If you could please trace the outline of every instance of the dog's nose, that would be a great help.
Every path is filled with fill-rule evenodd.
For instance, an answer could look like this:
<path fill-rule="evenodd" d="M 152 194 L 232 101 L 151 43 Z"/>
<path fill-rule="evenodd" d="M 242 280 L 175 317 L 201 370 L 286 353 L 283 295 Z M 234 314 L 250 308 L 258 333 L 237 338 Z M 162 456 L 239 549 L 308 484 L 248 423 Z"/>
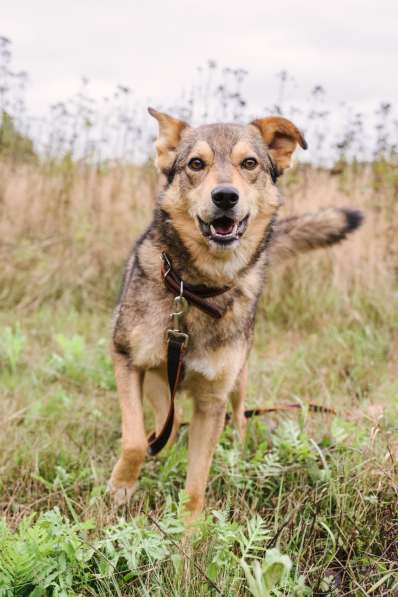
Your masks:
<path fill-rule="evenodd" d="M 214 188 L 211 193 L 212 200 L 216 206 L 222 209 L 228 209 L 233 207 L 237 203 L 239 199 L 239 195 L 238 191 L 235 187 L 231 186 L 223 186 L 221 185 Z"/>

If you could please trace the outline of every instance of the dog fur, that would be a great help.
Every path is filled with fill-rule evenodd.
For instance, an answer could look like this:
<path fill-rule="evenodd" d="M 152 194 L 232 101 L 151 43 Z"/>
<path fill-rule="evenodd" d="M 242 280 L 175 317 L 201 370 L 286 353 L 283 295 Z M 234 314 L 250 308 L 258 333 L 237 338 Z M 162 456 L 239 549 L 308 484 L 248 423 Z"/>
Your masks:
<path fill-rule="evenodd" d="M 275 181 L 291 163 L 292 155 L 298 144 L 305 149 L 306 143 L 302 134 L 292 122 L 280 117 L 261 118 L 247 125 L 217 124 L 195 128 L 166 114 L 149 109 L 150 113 L 158 122 L 157 165 L 161 175 L 162 187 L 150 225 L 135 245 L 127 264 L 119 301 L 114 313 L 112 354 L 122 415 L 122 451 L 111 475 L 110 490 L 117 504 L 129 499 L 134 490 L 147 449 L 143 410 L 143 390 L 154 410 L 156 433 L 161 429 L 169 408 L 169 398 L 165 367 L 166 353 L 165 331 L 168 327 L 174 296 L 165 288 L 160 271 L 160 255 L 164 250 L 171 257 L 174 268 L 185 282 L 215 287 L 230 286 L 229 292 L 209 300 L 225 312 L 217 322 L 191 305 L 184 319 L 191 338 L 185 360 L 185 372 L 182 388 L 191 394 L 193 401 L 193 414 L 189 432 L 189 450 L 186 489 L 189 499 L 187 506 L 189 517 L 193 520 L 203 508 L 206 484 L 214 451 L 224 424 L 228 398 L 231 402 L 233 418 L 242 440 L 245 432 L 244 404 L 247 380 L 247 359 L 251 347 L 257 304 L 263 288 L 267 266 L 272 262 L 300 252 L 336 243 L 361 224 L 361 212 L 345 209 L 331 209 L 277 221 L 277 214 L 281 201 Z M 216 191 L 221 187 L 229 192 L 225 196 L 232 201 L 231 188 L 237 203 L 221 208 L 215 204 Z M 178 430 L 179 418 L 177 413 L 173 433 Z"/>

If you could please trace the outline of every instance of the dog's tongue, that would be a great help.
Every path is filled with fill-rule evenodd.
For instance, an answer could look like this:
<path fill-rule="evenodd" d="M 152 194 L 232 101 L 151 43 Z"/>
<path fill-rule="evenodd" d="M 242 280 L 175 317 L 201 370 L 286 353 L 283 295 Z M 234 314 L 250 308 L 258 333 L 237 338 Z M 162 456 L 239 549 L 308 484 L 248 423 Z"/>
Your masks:
<path fill-rule="evenodd" d="M 232 233 L 234 229 L 234 221 L 228 218 L 221 218 L 219 219 L 218 219 L 213 222 L 213 226 L 216 233 L 220 235 L 228 235 Z"/>

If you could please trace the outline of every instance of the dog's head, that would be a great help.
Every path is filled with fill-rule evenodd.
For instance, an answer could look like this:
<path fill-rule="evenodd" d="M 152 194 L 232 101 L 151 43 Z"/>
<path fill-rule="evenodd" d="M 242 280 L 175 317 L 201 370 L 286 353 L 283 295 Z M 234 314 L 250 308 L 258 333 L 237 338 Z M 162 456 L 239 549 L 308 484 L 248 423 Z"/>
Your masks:
<path fill-rule="evenodd" d="M 229 124 L 204 125 L 194 129 L 182 121 L 150 108 L 149 112 L 159 123 L 159 136 L 156 144 L 157 154 L 156 163 L 163 177 L 164 189 L 161 200 L 163 209 L 167 211 L 182 239 L 188 247 L 196 252 L 206 247 L 214 257 L 218 257 L 224 261 L 238 252 L 248 254 L 258 243 L 279 203 L 278 194 L 275 185 L 276 178 L 290 165 L 292 155 L 298 144 L 305 150 L 307 146 L 303 136 L 293 123 L 283 117 L 271 117 L 256 120 L 247 125 Z"/>

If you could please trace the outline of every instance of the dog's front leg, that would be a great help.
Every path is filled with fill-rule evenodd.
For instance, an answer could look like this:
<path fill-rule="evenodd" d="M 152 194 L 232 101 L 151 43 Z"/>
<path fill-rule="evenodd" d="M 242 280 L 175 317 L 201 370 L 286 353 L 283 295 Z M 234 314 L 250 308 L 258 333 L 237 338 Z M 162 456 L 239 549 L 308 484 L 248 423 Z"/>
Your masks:
<path fill-rule="evenodd" d="M 225 423 L 225 417 L 228 394 L 222 395 L 207 394 L 194 398 L 194 410 L 189 433 L 189 446 L 188 467 L 186 485 L 186 490 L 189 499 L 186 507 L 188 511 L 188 522 L 195 520 L 202 510 L 209 471 L 216 446 Z"/>
<path fill-rule="evenodd" d="M 238 431 L 240 440 L 242 443 L 245 438 L 247 424 L 247 420 L 245 416 L 245 402 L 247 390 L 248 378 L 248 364 L 246 363 L 242 369 L 239 376 L 234 389 L 231 393 L 230 399 L 232 406 L 232 413 L 233 421 Z"/>
<path fill-rule="evenodd" d="M 124 355 L 115 353 L 113 357 L 116 381 L 121 409 L 122 421 L 122 450 L 121 455 L 113 470 L 109 484 L 110 490 L 115 503 L 119 505 L 127 502 L 136 488 L 139 472 L 145 457 L 147 448 L 147 440 L 145 435 L 142 400 L 143 373 L 129 364 L 128 358 Z"/>

